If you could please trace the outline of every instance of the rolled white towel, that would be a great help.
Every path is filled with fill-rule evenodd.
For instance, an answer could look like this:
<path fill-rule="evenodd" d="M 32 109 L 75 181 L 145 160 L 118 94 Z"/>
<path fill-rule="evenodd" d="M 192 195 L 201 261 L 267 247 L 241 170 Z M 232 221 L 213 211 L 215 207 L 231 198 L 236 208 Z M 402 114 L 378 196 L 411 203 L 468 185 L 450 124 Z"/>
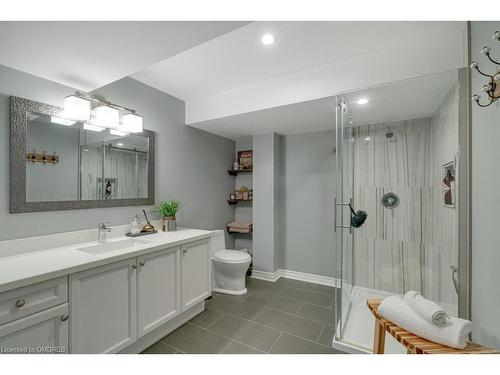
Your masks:
<path fill-rule="evenodd" d="M 411 308 L 419 315 L 430 322 L 437 326 L 443 326 L 449 321 L 449 317 L 447 313 L 437 304 L 432 301 L 425 298 L 417 291 L 410 291 L 405 294 L 404 299 Z"/>
<path fill-rule="evenodd" d="M 468 339 L 468 334 L 470 333 L 472 326 L 470 321 L 458 318 L 451 317 L 445 325 L 438 327 L 429 322 L 414 311 L 402 298 L 395 296 L 390 296 L 383 300 L 378 309 L 381 316 L 408 331 L 418 336 L 433 342 L 448 346 L 453 348 L 462 349 L 466 347 Z"/>

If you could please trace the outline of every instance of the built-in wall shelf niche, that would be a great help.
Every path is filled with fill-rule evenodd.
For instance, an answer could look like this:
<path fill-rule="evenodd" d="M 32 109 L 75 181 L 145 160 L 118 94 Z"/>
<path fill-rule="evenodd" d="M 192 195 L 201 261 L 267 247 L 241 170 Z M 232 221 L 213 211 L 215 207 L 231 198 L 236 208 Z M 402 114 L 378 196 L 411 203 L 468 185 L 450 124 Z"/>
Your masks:
<path fill-rule="evenodd" d="M 249 170 L 227 170 L 228 174 L 232 176 L 237 176 L 239 174 L 251 173 L 254 171 L 251 169 L 247 169 Z"/>

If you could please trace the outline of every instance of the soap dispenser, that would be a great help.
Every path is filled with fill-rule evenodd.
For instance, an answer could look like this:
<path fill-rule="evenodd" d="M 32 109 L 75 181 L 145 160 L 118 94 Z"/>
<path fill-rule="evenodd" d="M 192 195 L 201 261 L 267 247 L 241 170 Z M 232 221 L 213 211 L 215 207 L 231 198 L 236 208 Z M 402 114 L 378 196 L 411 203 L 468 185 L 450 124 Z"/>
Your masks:
<path fill-rule="evenodd" d="M 141 231 L 141 223 L 136 213 L 133 217 L 131 224 L 130 233 L 133 234 L 139 234 Z"/>

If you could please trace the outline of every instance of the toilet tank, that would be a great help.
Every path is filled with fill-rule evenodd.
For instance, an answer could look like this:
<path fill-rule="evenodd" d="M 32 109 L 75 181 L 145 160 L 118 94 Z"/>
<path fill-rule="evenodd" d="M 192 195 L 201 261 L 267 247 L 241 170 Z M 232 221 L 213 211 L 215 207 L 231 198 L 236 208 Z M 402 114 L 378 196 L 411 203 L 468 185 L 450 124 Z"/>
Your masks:
<path fill-rule="evenodd" d="M 225 244 L 225 234 L 224 230 L 213 230 L 214 234 L 212 237 L 212 247 L 211 245 L 212 252 L 212 256 L 215 252 L 226 249 Z"/>

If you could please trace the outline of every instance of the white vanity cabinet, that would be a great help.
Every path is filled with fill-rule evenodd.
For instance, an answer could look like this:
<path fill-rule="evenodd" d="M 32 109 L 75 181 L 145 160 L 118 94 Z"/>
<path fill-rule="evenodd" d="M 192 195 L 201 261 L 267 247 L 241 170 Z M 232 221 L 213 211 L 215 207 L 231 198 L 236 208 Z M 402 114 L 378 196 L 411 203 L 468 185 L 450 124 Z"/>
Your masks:
<path fill-rule="evenodd" d="M 180 271 L 179 258 L 180 250 L 179 246 L 170 248 L 142 256 L 138 258 L 137 283 L 138 325 L 138 336 L 140 337 L 152 331 L 180 313 Z"/>
<path fill-rule="evenodd" d="M 181 302 L 183 311 L 189 308 L 203 300 L 209 296 L 211 292 L 211 275 L 210 244 L 208 240 L 202 240 L 186 244 L 181 247 Z"/>
<path fill-rule="evenodd" d="M 66 353 L 68 349 L 68 304 L 66 303 L 61 305 L 45 310 L 15 321 L 0 326 L 0 353 L 5 354 L 15 354 L 19 353 L 36 354 L 59 354 Z"/>
<path fill-rule="evenodd" d="M 70 353 L 116 353 L 135 341 L 137 335 L 136 326 L 136 273 L 137 268 L 136 257 L 70 275 Z"/>

